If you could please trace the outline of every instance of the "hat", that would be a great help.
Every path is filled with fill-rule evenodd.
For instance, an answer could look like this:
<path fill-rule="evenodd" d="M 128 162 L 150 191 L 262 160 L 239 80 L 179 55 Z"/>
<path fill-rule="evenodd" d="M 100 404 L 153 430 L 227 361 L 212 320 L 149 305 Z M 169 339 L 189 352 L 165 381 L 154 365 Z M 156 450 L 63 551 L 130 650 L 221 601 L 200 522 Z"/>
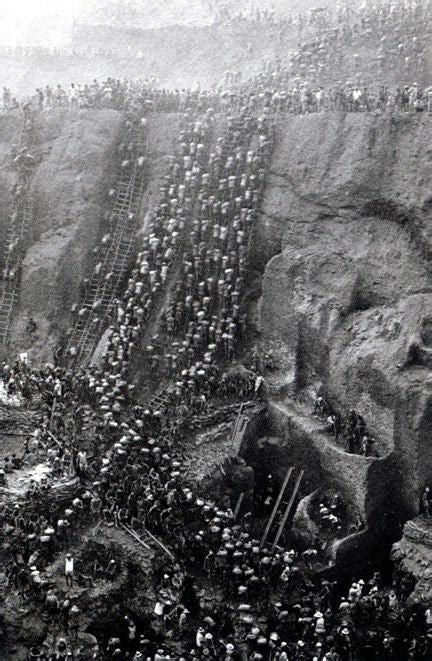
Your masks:
<path fill-rule="evenodd" d="M 229 643 L 226 646 L 226 651 L 229 652 L 233 652 L 234 650 L 235 649 L 233 644 Z"/>

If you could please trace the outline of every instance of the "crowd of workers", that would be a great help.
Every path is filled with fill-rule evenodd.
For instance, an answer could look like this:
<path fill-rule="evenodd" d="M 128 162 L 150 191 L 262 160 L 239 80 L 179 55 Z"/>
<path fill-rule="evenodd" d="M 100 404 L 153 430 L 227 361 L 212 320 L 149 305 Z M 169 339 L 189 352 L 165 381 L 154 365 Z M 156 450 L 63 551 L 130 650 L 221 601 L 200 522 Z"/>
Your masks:
<path fill-rule="evenodd" d="M 368 65 L 373 65 L 375 75 L 381 76 L 385 72 L 401 72 L 403 76 L 416 76 L 424 73 L 425 61 L 425 50 L 431 27 L 431 7 L 429 2 L 412 2 L 408 0 L 397 2 L 362 3 L 356 6 L 350 5 L 340 5 L 333 11 L 319 12 L 319 22 L 315 22 L 313 35 L 305 33 L 299 47 L 291 57 L 291 67 L 300 75 L 313 77 L 319 80 L 332 80 L 335 71 L 342 72 L 349 76 L 365 76 Z"/>
<path fill-rule="evenodd" d="M 228 95 L 236 93 L 240 105 L 242 92 L 247 96 L 252 88 L 258 104 L 266 97 L 271 96 L 273 108 L 285 113 L 301 114 L 314 112 L 333 111 L 432 112 L 432 85 L 424 80 L 425 50 L 431 31 L 431 6 L 429 0 L 391 0 L 374 4 L 365 2 L 354 7 L 338 3 L 336 7 L 318 8 L 304 15 L 293 16 L 279 15 L 273 10 L 253 11 L 251 15 L 242 14 L 242 20 L 254 24 L 258 35 L 263 26 L 277 27 L 280 40 L 288 39 L 292 50 L 293 33 L 299 40 L 299 47 L 288 56 L 281 51 L 252 82 L 242 84 L 241 72 L 227 72 L 219 85 L 202 94 L 206 104 L 217 112 L 225 107 Z M 93 80 L 90 84 L 48 85 L 35 89 L 34 104 L 41 109 L 61 107 L 81 108 L 102 107 L 123 107 L 125 97 L 136 94 L 139 88 L 158 109 L 173 113 L 190 106 L 190 96 L 200 93 L 189 89 L 176 90 L 158 89 L 160 83 L 155 75 L 136 83 L 109 77 L 103 81 Z M 3 110 L 14 109 L 21 105 L 10 89 L 3 87 Z M 372 80 L 384 79 L 384 72 L 390 72 L 393 80 L 400 79 L 401 85 L 372 84 Z M 374 72 L 370 73 L 366 65 L 371 61 L 371 46 L 378 43 Z M 217 11 L 224 14 L 225 20 L 232 21 L 229 8 L 218 6 Z M 358 45 L 358 53 L 352 52 Z"/>
<path fill-rule="evenodd" d="M 324 425 L 324 429 L 334 437 L 336 442 L 342 437 L 345 443 L 344 447 L 347 452 L 354 454 L 359 454 L 368 457 L 377 457 L 378 453 L 375 440 L 372 435 L 368 432 L 364 418 L 353 409 L 349 410 L 344 419 L 338 411 L 335 412 L 323 396 L 318 396 L 314 405 L 313 415 L 318 415 L 323 421 Z"/>
<path fill-rule="evenodd" d="M 337 79 L 350 80 L 362 90 L 366 83 L 390 74 L 393 80 L 398 76 L 401 81 L 407 79 L 399 88 L 402 94 L 406 84 L 411 85 L 416 79 L 423 87 L 426 64 L 426 48 L 431 32 L 431 6 L 429 0 L 386 0 L 382 2 L 338 3 L 333 6 L 315 8 L 302 14 L 290 14 L 279 9 L 254 7 L 246 11 L 214 3 L 208 8 L 217 23 L 223 24 L 223 30 L 232 30 L 232 40 L 248 38 L 247 51 L 261 50 L 264 38 L 273 44 L 274 55 L 286 63 L 291 79 L 297 76 L 318 92 L 322 84 L 327 90 L 335 86 Z M 139 40 L 133 43 L 127 40 L 124 46 L 112 45 L 113 50 L 98 47 L 88 43 L 77 43 L 77 53 L 70 48 L 59 51 L 33 47 L 2 48 L 5 57 L 52 59 L 71 56 L 102 57 L 117 59 L 134 57 L 139 58 L 143 56 Z M 47 87 L 44 91 L 48 103 L 65 105 L 69 90 Z M 80 94 L 77 101 L 85 106 L 93 102 L 93 95 Z M 15 97 L 11 106 L 18 104 Z M 392 93 L 397 96 L 396 87 Z"/>
<path fill-rule="evenodd" d="M 251 107 L 246 106 L 238 117 L 228 118 L 226 135 L 216 138 L 213 112 L 198 106 L 184 114 L 177 151 L 169 160 L 169 173 L 123 297 L 119 298 L 102 367 L 72 369 L 58 365 L 32 371 L 22 362 L 3 366 L 3 378 L 9 391 L 40 398 L 41 424 L 24 448 L 24 458 L 48 459 L 52 477 L 30 482 L 26 501 L 1 505 L 2 535 L 9 552 L 7 580 L 22 596 L 49 614 L 62 633 L 50 658 L 73 658 L 84 615 L 70 592 L 76 577 L 76 560 L 67 550 L 77 529 L 90 523 L 119 527 L 126 526 L 142 535 L 147 531 L 163 539 L 168 552 L 180 561 L 167 563 L 166 572 L 158 582 L 153 627 L 175 630 L 175 644 L 155 645 L 151 633 L 138 637 L 132 617 L 119 637 L 103 643 L 94 658 L 117 659 L 303 659 L 391 658 L 401 650 L 410 658 L 426 658 L 430 652 L 427 616 L 420 605 L 404 607 L 407 592 L 402 584 L 386 588 L 378 574 L 367 583 L 360 578 L 351 584 L 347 593 L 328 582 L 312 578 L 320 550 L 313 547 L 300 551 L 261 547 L 249 512 L 236 521 L 229 496 L 216 503 L 196 495 L 185 480 L 178 416 L 182 406 L 185 414 L 204 410 L 208 399 L 223 394 L 227 379 L 221 377 L 221 366 L 229 365 L 246 330 L 241 303 L 247 265 L 248 242 L 264 184 L 267 163 L 272 145 L 272 124 L 270 110 L 255 119 Z M 163 411 L 137 405 L 127 376 L 133 349 L 147 323 L 146 302 L 167 284 L 169 270 L 176 269 L 170 301 L 163 309 L 161 334 L 147 351 L 151 367 L 176 385 Z M 63 476 L 78 480 L 77 496 L 65 506 L 53 503 L 53 479 Z M 219 608 L 201 603 L 191 582 L 219 591 L 231 606 Z M 65 590 L 52 586 L 44 570 L 59 554 L 64 554 Z M 179 260 L 177 237 L 183 248 Z"/>
<path fill-rule="evenodd" d="M 177 392 L 173 407 L 181 403 L 193 410 L 194 396 L 202 397 L 209 383 L 214 394 L 218 389 L 215 377 L 218 371 L 216 360 L 221 351 L 232 358 L 239 311 L 240 273 L 244 273 L 246 258 L 245 247 L 263 183 L 257 176 L 265 165 L 270 146 L 268 121 L 262 116 L 255 125 L 246 108 L 236 124 L 229 120 L 226 137 L 217 141 L 214 152 L 208 153 L 213 116 L 211 111 L 204 112 L 200 120 L 185 113 L 186 129 L 180 134 L 178 155 L 172 159 L 169 187 L 161 189 L 162 203 L 155 212 L 155 221 L 145 238 L 134 277 L 129 281 L 123 307 L 119 301 L 115 326 L 105 357 L 105 372 L 93 369 L 73 372 L 57 365 L 34 372 L 18 361 L 13 366 L 3 365 L 3 378 L 9 392 L 20 391 L 28 396 L 36 394 L 42 398 L 40 427 L 27 445 L 24 456 L 35 453 L 39 459 L 45 454 L 52 468 L 52 476 L 57 478 L 65 474 L 85 479 L 90 469 L 99 476 L 87 501 L 92 518 L 118 524 L 123 521 L 167 532 L 190 499 L 191 491 L 179 489 L 178 462 L 173 458 L 178 434 L 175 425 L 150 410 L 134 409 L 128 423 L 123 412 L 129 403 L 129 387 L 124 377 L 132 344 L 130 332 L 136 323 L 139 329 L 146 321 L 136 308 L 141 305 L 157 280 L 162 284 L 166 278 L 162 254 L 169 265 L 171 258 L 165 251 L 175 249 L 175 237 L 191 225 L 190 249 L 195 255 L 191 269 L 186 261 L 182 267 L 188 271 L 187 296 L 194 300 L 188 315 L 180 314 L 178 332 L 183 324 L 185 342 L 191 337 L 193 365 L 190 352 L 186 352 L 189 370 L 184 392 Z M 50 521 L 36 512 L 24 513 L 22 506 L 3 507 L 3 528 L 11 553 L 10 577 L 19 575 L 22 585 L 40 584 L 40 571 L 67 534 L 71 522 L 84 510 L 83 498 L 75 499 L 61 515 L 50 507 Z M 206 264 L 199 259 L 203 236 L 212 218 L 219 220 L 220 234 L 215 239 L 220 247 L 218 259 L 209 267 L 205 287 L 220 275 L 223 279 L 215 289 L 215 298 L 204 302 L 201 281 Z M 28 494 L 31 504 L 42 503 L 49 497 L 50 484 L 45 480 L 40 484 L 30 482 Z M 93 465 L 88 465 L 87 454 L 78 440 L 86 425 L 99 431 L 92 440 Z M 227 336 L 218 332 L 212 343 L 211 311 L 224 313 Z M 199 207 L 207 221 L 195 228 L 194 212 Z M 250 142 L 257 128 L 256 150 L 247 151 L 241 146 Z M 230 178 L 228 186 L 222 175 L 226 166 Z M 194 341 L 193 324 L 199 332 L 199 341 Z M 152 266 L 159 268 L 153 284 Z M 123 338 L 127 336 L 126 351 L 122 352 Z M 92 405 L 93 410 L 82 401 L 83 397 Z M 28 558 L 33 561 L 25 572 Z M 137 473 L 141 476 L 138 481 L 132 478 Z M 210 329 L 207 336 L 203 331 L 206 326 Z M 229 222 L 235 220 L 234 231 Z M 226 260 L 223 253 L 231 251 Z M 111 455 L 113 439 L 117 438 Z"/>
<path fill-rule="evenodd" d="M 235 11 L 227 6 L 214 7 L 216 22 L 237 27 L 245 25 L 249 31 L 253 49 L 253 41 L 262 38 L 264 29 L 273 31 L 277 55 L 284 61 L 288 53 L 290 75 L 328 83 L 335 80 L 335 71 L 350 77 L 367 77 L 366 69 L 373 63 L 375 75 L 381 76 L 385 72 L 403 72 L 404 76 L 417 77 L 425 72 L 425 50 L 431 31 L 431 6 L 429 1 L 390 0 L 383 2 L 337 3 L 333 6 L 317 7 L 304 14 L 290 14 L 272 9 L 253 8 L 249 11 Z M 293 42 L 299 44 L 292 53 Z"/>
<path fill-rule="evenodd" d="M 121 110 L 130 98 L 142 94 L 145 98 L 147 109 L 165 112 L 177 112 L 196 104 L 208 105 L 216 112 L 225 111 L 235 99 L 239 109 L 245 104 L 252 102 L 257 108 L 269 107 L 274 113 L 286 115 L 302 115 L 332 111 L 390 113 L 411 113 L 432 112 L 432 86 L 422 87 L 415 82 L 397 87 L 380 86 L 372 88 L 349 81 L 325 87 L 300 76 L 292 76 L 288 70 L 281 67 L 279 62 L 268 64 L 264 70 L 255 77 L 255 88 L 252 94 L 249 85 L 240 85 L 237 93 L 224 89 L 213 92 L 186 89 L 174 90 L 151 88 L 146 81 L 135 82 L 110 78 L 100 82 L 94 80 L 91 84 L 79 85 L 72 84 L 65 90 L 62 86 L 38 88 L 31 101 L 33 105 L 41 110 L 67 107 L 72 109 L 113 107 Z M 3 91 L 3 110 L 17 109 L 20 105 L 6 87 Z M 227 72 L 225 77 L 229 88 L 237 76 Z"/>
<path fill-rule="evenodd" d="M 83 92 L 84 99 L 93 98 L 91 105 L 139 106 L 183 113 L 177 147 L 169 159 L 168 173 L 160 190 L 161 195 L 125 289 L 114 310 L 100 367 L 73 367 L 73 352 L 42 369 L 32 369 L 23 361 L 3 365 L 2 377 L 8 392 L 39 403 L 40 425 L 25 443 L 21 457 L 12 456 L 5 463 L 6 477 L 30 464 L 46 461 L 51 471 L 39 481 L 30 479 L 24 500 L 0 503 L 0 534 L 8 559 L 6 570 L 9 587 L 48 616 L 58 635 L 49 653 L 38 647 L 29 651 L 29 659 L 80 659 L 76 641 L 88 618 L 73 595 L 80 560 L 69 553 L 76 531 L 92 524 L 112 526 L 155 536 L 168 558 L 164 574 L 157 579 L 153 619 L 145 634 L 139 635 L 132 614 L 116 637 L 101 642 L 93 657 L 102 661 L 150 659 L 250 661 L 261 659 L 276 661 L 430 658 L 432 654 L 432 611 L 407 600 L 411 587 L 403 579 L 388 586 L 377 571 L 369 578 L 355 577 L 347 586 L 316 578 L 324 558 L 316 546 L 298 550 L 260 545 L 260 533 L 249 510 L 237 518 L 229 495 L 217 502 L 201 496 L 190 485 L 183 462 L 180 418 L 205 412 L 210 400 L 233 394 L 247 400 L 257 395 L 262 380 L 258 358 L 253 358 L 251 374 L 234 380 L 226 375 L 239 346 L 246 338 L 247 319 L 242 304 L 248 265 L 248 246 L 261 199 L 272 146 L 275 110 L 289 110 L 294 104 L 278 92 L 282 70 L 278 65 L 257 78 L 253 95 L 246 87 L 223 96 L 149 89 L 148 85 L 110 80 Z M 162 407 L 138 405 L 128 374 L 135 349 L 144 344 L 149 369 L 160 381 L 175 384 Z M 337 440 L 344 429 L 348 451 L 374 456 L 373 442 L 360 415 L 351 410 L 344 423 L 321 396 L 314 407 Z M 321 524 L 333 533 L 341 521 L 334 502 L 321 501 L 319 513 Z M 76 494 L 71 501 L 57 503 L 53 487 L 61 480 L 75 484 Z M 119 572 L 115 559 L 95 569 L 93 579 L 113 581 Z M 53 584 L 45 570 L 61 555 L 65 588 Z M 68 94 L 58 93 L 69 105 L 80 107 L 81 90 L 71 87 Z M 56 95 L 39 89 L 37 103 L 41 109 L 55 104 Z M 147 338 L 151 318 L 161 304 L 159 333 Z M 224 603 L 199 599 L 194 583 L 210 594 L 220 593 Z M 217 138 L 218 110 L 227 110 L 226 131 Z M 300 98 L 300 113 L 322 108 Z M 154 631 L 171 633 L 169 642 L 156 644 Z M 267 512 L 278 494 L 263 490 Z M 425 515 L 429 513 L 429 494 L 421 501 Z M 269 77 L 278 83 L 267 90 Z M 162 294 L 169 292 L 168 301 L 162 304 Z M 271 355 L 263 362 L 271 370 Z M 26 149 L 18 163 L 27 161 Z"/>
<path fill-rule="evenodd" d="M 23 104 L 23 124 L 19 143 L 13 145 L 11 152 L 12 165 L 17 174 L 16 180 L 11 189 L 12 203 L 10 211 L 9 224 L 5 242 L 4 259 L 2 274 L 3 281 L 7 281 L 13 286 L 17 278 L 24 250 L 26 227 L 26 215 L 27 194 L 38 158 L 32 153 L 33 127 L 33 117 L 30 104 Z"/>

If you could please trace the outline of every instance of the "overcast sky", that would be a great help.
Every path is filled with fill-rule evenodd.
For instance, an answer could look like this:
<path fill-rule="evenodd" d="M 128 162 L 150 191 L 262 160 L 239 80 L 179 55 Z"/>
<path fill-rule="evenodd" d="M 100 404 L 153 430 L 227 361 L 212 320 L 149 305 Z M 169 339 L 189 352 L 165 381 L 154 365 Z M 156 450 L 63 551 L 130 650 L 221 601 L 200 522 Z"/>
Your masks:
<path fill-rule="evenodd" d="M 71 23 L 73 14 L 75 10 L 79 11 L 82 4 L 81 0 L 70 0 L 66 2 L 62 0 L 0 0 L 0 36 L 2 43 L 13 45 L 24 42 L 41 43 L 44 39 L 54 45 L 54 41 L 60 43 L 65 37 L 68 27 Z"/>
<path fill-rule="evenodd" d="M 70 31 L 74 18 L 87 20 L 97 6 L 105 7 L 103 11 L 98 12 L 98 22 L 110 13 L 104 13 L 107 4 L 112 6 L 132 1 L 143 9 L 143 14 L 150 28 L 167 23 L 204 22 L 209 16 L 207 9 L 210 2 L 215 7 L 229 3 L 234 10 L 252 6 L 267 7 L 274 5 L 283 12 L 292 7 L 297 12 L 301 6 L 307 7 L 335 4 L 335 0 L 0 0 L 0 42 L 9 45 L 24 43 L 57 46 L 69 41 Z M 359 0 L 351 0 L 353 4 Z"/>

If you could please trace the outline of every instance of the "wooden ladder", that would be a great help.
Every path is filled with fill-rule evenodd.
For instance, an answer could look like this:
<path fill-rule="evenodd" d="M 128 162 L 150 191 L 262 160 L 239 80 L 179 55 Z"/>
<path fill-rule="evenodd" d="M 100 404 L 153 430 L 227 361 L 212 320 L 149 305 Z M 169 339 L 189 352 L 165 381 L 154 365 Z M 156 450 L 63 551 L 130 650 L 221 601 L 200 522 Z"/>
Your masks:
<path fill-rule="evenodd" d="M 266 542 L 272 525 L 280 505 L 286 489 L 289 480 L 294 469 L 293 467 L 289 467 L 287 471 L 283 482 L 276 500 L 272 511 L 269 517 L 262 537 L 260 543 L 260 549 L 264 546 Z"/>
<path fill-rule="evenodd" d="M 302 468 L 297 478 L 292 492 L 284 513 L 271 548 L 274 550 L 278 543 L 284 529 L 289 516 L 292 510 L 294 503 L 296 497 L 304 474 L 304 470 Z"/>

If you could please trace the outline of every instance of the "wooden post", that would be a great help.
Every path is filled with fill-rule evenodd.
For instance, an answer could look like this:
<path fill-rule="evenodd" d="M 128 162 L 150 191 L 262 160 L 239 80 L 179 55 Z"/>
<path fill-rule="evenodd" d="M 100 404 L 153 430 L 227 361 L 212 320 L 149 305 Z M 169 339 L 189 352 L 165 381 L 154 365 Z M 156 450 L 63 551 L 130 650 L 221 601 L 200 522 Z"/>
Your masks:
<path fill-rule="evenodd" d="M 239 513 L 241 505 L 243 501 L 244 497 L 244 492 L 241 492 L 238 499 L 234 512 L 234 519 L 236 519 Z"/>
<path fill-rule="evenodd" d="M 48 428 L 47 432 L 48 434 L 52 439 L 53 440 L 60 446 L 58 447 L 62 447 L 61 444 L 55 437 Z"/>
<path fill-rule="evenodd" d="M 261 540 L 260 544 L 260 548 L 263 547 L 266 541 L 272 524 L 284 494 L 288 482 L 293 471 L 293 467 L 290 467 L 287 472 L 282 485 L 276 501 L 272 511 L 267 522 L 266 527 Z"/>
<path fill-rule="evenodd" d="M 233 429 L 232 435 L 231 442 L 233 442 L 235 438 L 240 417 L 243 409 L 243 403 L 241 403 L 239 409 L 235 422 Z"/>
<path fill-rule="evenodd" d="M 56 398 L 53 399 L 53 404 L 51 414 L 49 426 L 49 430 L 51 431 L 52 430 L 53 420 L 54 415 L 56 406 Z"/>
<path fill-rule="evenodd" d="M 173 555 L 167 548 L 163 543 L 154 536 L 145 528 L 144 530 L 146 534 L 148 534 L 150 538 L 162 548 L 172 560 L 174 560 L 174 556 Z"/>
<path fill-rule="evenodd" d="M 300 472 L 295 484 L 289 501 L 286 508 L 284 515 L 280 524 L 274 541 L 272 545 L 272 549 L 273 551 L 279 541 L 281 535 L 285 526 L 300 485 L 302 479 L 304 474 L 303 468 Z"/>
<path fill-rule="evenodd" d="M 120 522 L 120 526 L 127 532 L 137 541 L 145 548 L 151 552 L 151 548 L 141 540 L 135 531 L 127 526 Z"/>

